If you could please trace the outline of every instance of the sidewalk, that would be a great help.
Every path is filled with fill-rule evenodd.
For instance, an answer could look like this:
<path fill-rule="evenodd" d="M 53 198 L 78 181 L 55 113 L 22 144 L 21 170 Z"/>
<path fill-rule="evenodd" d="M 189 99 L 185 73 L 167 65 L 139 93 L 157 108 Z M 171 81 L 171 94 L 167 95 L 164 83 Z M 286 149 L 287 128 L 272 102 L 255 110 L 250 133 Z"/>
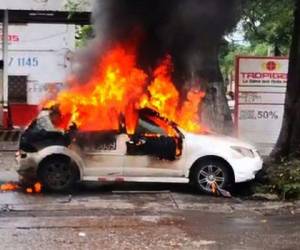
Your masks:
<path fill-rule="evenodd" d="M 16 168 L 15 153 L 14 151 L 9 152 L 5 151 L 0 151 L 0 183 L 2 183 L 10 181 L 16 181 L 18 180 L 18 176 L 16 172 Z"/>
<path fill-rule="evenodd" d="M 0 151 L 16 151 L 18 148 L 20 136 L 20 131 L 18 130 L 1 130 L 0 128 Z"/>
<path fill-rule="evenodd" d="M 0 184 L 3 183 L 11 181 L 18 181 L 18 174 L 16 173 L 16 169 L 15 152 L 16 152 L 18 148 L 20 135 L 20 131 L 18 130 L 6 130 L 0 129 Z"/>

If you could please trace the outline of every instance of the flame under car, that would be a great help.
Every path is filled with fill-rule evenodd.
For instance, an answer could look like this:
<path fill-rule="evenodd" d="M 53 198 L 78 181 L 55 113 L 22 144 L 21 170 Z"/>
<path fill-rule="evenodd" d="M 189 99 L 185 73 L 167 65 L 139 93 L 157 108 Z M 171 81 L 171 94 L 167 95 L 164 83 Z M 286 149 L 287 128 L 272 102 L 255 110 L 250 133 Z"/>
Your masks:
<path fill-rule="evenodd" d="M 226 188 L 234 183 L 247 181 L 255 178 L 255 174 L 262 168 L 262 160 L 253 146 L 233 138 L 215 135 L 210 133 L 196 134 L 186 132 L 173 123 L 161 117 L 151 109 L 140 110 L 136 131 L 132 134 L 127 134 L 120 118 L 119 129 L 108 131 L 80 131 L 75 125 L 64 131 L 60 131 L 52 124 L 48 111 L 43 111 L 22 134 L 20 144 L 20 152 L 18 156 L 18 170 L 21 180 L 28 182 L 40 181 L 45 189 L 57 192 L 70 190 L 77 181 L 93 181 L 106 182 L 115 181 L 144 182 L 191 183 L 202 192 L 209 193 L 213 192 L 211 187 L 216 185 L 221 188 Z"/>

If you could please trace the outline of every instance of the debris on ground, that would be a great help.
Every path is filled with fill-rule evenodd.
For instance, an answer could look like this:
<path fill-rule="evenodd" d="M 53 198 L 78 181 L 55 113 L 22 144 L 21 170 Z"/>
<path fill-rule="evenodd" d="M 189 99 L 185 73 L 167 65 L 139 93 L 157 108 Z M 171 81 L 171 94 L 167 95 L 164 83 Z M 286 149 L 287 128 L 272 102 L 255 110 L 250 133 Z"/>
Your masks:
<path fill-rule="evenodd" d="M 267 193 L 256 193 L 252 195 L 252 198 L 259 200 L 275 201 L 278 201 L 279 200 L 279 196 L 277 194 Z"/>
<path fill-rule="evenodd" d="M 217 193 L 222 196 L 226 198 L 232 198 L 231 193 L 229 191 L 222 189 L 218 186 L 217 187 Z"/>
<path fill-rule="evenodd" d="M 27 187 L 23 186 L 17 182 L 8 182 L 0 185 L 0 190 L 1 192 L 16 191 L 22 190 L 26 193 L 30 194 L 35 193 L 41 193 L 42 191 L 42 184 L 39 182 L 34 183 L 32 186 Z"/>
<path fill-rule="evenodd" d="M 232 197 L 230 192 L 219 187 L 219 186 L 216 182 L 212 182 L 211 185 L 211 189 L 212 193 L 217 195 L 222 196 L 226 198 L 232 198 Z"/>
<path fill-rule="evenodd" d="M 1 184 L 0 187 L 0 191 L 14 191 L 20 189 L 20 185 L 18 183 L 14 182 L 9 182 L 7 183 Z"/>

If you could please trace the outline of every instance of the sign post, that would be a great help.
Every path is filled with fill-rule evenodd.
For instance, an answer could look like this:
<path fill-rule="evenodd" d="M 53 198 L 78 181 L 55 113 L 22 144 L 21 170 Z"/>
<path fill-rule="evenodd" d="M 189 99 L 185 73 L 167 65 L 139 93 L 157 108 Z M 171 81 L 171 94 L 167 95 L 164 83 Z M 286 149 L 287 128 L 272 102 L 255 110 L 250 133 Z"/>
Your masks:
<path fill-rule="evenodd" d="M 4 108 L 7 107 L 8 87 L 8 27 L 9 23 L 8 14 L 8 10 L 4 10 L 3 27 L 3 40 L 2 38 L 3 44 L 3 85 L 2 89 L 3 91 L 3 95 L 2 99 Z"/>
<path fill-rule="evenodd" d="M 237 132 L 239 137 L 256 145 L 262 155 L 268 155 L 271 151 L 278 138 L 282 123 L 286 90 L 287 83 L 288 63 L 288 58 L 276 57 L 237 57 L 236 62 L 236 92 L 235 117 Z"/>

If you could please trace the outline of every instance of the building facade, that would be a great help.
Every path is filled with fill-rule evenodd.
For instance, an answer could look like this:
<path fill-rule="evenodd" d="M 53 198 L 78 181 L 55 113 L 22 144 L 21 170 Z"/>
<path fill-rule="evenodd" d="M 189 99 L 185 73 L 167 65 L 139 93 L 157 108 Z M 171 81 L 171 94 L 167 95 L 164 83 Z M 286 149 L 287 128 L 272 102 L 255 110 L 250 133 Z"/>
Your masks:
<path fill-rule="evenodd" d="M 0 126 L 5 129 L 15 127 L 24 127 L 36 116 L 39 106 L 51 91 L 55 91 L 60 88 L 71 69 L 70 59 L 75 48 L 75 25 L 90 24 L 91 6 L 92 0 L 80 0 L 78 6 L 77 10 L 70 15 L 66 4 L 68 0 L 0 0 L 0 15 L 2 26 L 0 30 L 1 35 L 0 66 Z"/>
<path fill-rule="evenodd" d="M 28 24 L 9 25 L 8 34 L 8 95 L 7 100 L 12 121 L 12 126 L 26 126 L 28 122 L 38 111 L 39 106 L 50 92 L 61 87 L 71 69 L 71 64 L 70 59 L 75 47 L 75 25 L 53 24 L 40 24 L 32 23 Z M 1 51 L 0 57 L 1 61 L 3 57 Z"/>

